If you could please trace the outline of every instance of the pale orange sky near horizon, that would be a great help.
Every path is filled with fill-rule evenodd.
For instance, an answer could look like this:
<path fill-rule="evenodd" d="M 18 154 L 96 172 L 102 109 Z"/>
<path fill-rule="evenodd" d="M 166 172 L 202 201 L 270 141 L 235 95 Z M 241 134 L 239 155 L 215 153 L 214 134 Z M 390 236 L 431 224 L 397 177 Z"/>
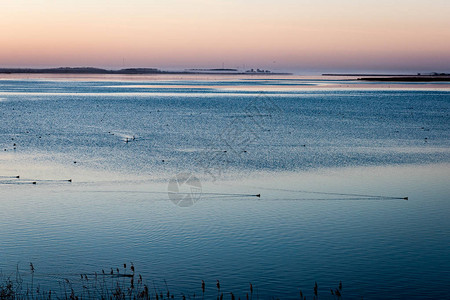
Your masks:
<path fill-rule="evenodd" d="M 92 66 L 110 68 L 135 67 L 182 68 L 199 67 L 227 67 L 268 68 L 273 70 L 308 71 L 322 71 L 385 70 L 415 72 L 438 71 L 450 71 L 450 0 L 419 1 L 415 0 L 378 1 L 370 0 L 295 0 L 248 0 L 244 1 L 230 0 L 142 0 L 128 1 L 120 0 L 79 1 L 22 0 L 0 2 L 0 67 L 27 67 Z"/>

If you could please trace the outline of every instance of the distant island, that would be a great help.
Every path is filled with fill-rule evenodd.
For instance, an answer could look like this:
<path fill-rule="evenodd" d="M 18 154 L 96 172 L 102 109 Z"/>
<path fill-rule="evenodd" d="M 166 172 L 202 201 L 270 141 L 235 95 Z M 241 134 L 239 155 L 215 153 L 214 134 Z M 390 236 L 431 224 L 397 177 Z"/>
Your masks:
<path fill-rule="evenodd" d="M 42 69 L 28 68 L 0 68 L 0 74 L 110 74 L 133 75 L 167 74 L 197 74 L 238 75 L 293 75 L 290 73 L 281 73 L 258 69 L 252 69 L 244 71 L 240 71 L 237 69 L 189 69 L 182 71 L 166 71 L 155 68 L 129 68 L 117 70 L 112 70 L 90 67 L 60 67 L 58 68 L 46 68 Z"/>
<path fill-rule="evenodd" d="M 372 81 L 395 82 L 436 82 L 440 81 L 442 82 L 446 82 L 450 81 L 450 73 L 441 73 L 434 72 L 430 73 L 417 73 L 417 75 L 405 74 L 400 74 L 396 75 L 390 74 L 322 74 L 322 76 L 337 76 L 360 77 L 356 80 L 365 81 Z"/>
<path fill-rule="evenodd" d="M 377 77 L 365 77 L 359 78 L 356 80 L 367 81 L 372 81 L 395 82 L 450 82 L 450 74 L 439 74 L 437 75 L 428 75 L 406 76 L 399 76 Z"/>

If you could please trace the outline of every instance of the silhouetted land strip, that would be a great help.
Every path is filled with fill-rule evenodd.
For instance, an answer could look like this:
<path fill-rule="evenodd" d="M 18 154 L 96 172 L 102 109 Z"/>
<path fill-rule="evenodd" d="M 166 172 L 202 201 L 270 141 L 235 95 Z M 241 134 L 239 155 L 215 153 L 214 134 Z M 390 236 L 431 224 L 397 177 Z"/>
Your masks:
<path fill-rule="evenodd" d="M 366 81 L 372 81 L 395 82 L 436 82 L 441 81 L 446 82 L 450 81 L 450 74 L 446 73 L 438 73 L 434 72 L 429 74 L 419 74 L 415 75 L 409 74 L 360 74 L 354 73 L 342 74 L 338 74 L 326 73 L 321 76 L 331 76 L 354 77 L 358 77 L 357 80 Z"/>
<path fill-rule="evenodd" d="M 324 76 L 333 76 L 352 77 L 364 77 L 368 76 L 375 77 L 400 77 L 404 76 L 408 77 L 413 76 L 417 76 L 414 74 L 382 74 L 354 73 L 325 73 L 321 75 Z"/>
<path fill-rule="evenodd" d="M 111 70 L 89 67 L 61 67 L 59 68 L 47 68 L 43 69 L 25 68 L 0 68 L 0 74 L 108 74 L 131 75 L 140 75 L 163 74 L 209 74 L 226 75 L 224 74 L 233 75 L 291 75 L 291 73 L 261 72 L 240 72 L 234 69 L 193 69 L 182 71 L 166 71 L 155 68 L 129 68 L 117 70 Z"/>
<path fill-rule="evenodd" d="M 450 82 L 450 75 L 427 76 L 425 75 L 423 76 L 404 76 L 382 77 L 365 77 L 359 78 L 356 80 L 367 81 L 373 81 L 394 82 Z"/>

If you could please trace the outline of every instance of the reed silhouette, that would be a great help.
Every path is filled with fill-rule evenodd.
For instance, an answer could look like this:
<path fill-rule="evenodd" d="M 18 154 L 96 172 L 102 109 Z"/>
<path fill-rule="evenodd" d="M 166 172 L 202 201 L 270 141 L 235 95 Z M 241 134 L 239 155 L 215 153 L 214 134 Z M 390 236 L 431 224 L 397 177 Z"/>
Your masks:
<path fill-rule="evenodd" d="M 73 276 L 66 274 L 69 277 L 79 278 L 71 280 L 64 278 L 58 282 L 59 290 L 46 290 L 41 288 L 39 282 L 35 282 L 35 275 L 46 276 L 36 271 L 35 265 L 30 262 L 29 267 L 28 278 L 23 278 L 17 267 L 15 276 L 3 278 L 0 273 L 0 300 L 48 300 L 55 299 L 70 300 L 93 299 L 113 300 L 120 299 L 120 300 L 131 299 L 135 300 L 142 299 L 147 300 L 196 299 L 196 293 L 188 294 L 178 292 L 172 294 L 165 279 L 164 282 L 165 288 L 162 289 L 153 282 L 153 292 L 151 292 L 147 283 L 145 283 L 141 274 L 137 274 L 132 262 L 128 270 L 127 263 L 123 263 L 123 269 L 115 268 L 111 268 L 109 272 L 102 271 L 90 274 L 84 273 Z M 249 289 L 241 295 L 229 290 L 224 294 L 219 280 L 216 280 L 217 300 L 230 299 L 230 300 L 243 299 L 253 299 L 254 291 L 254 285 L 249 282 Z M 207 288 L 207 281 L 201 280 L 200 290 L 198 294 L 202 292 L 202 299 L 210 299 L 215 292 L 212 284 L 209 292 Z M 339 282 L 338 287 L 334 289 L 330 287 L 331 297 L 338 300 L 342 299 L 342 282 Z M 313 294 L 313 299 L 318 299 L 320 292 L 317 282 L 315 282 L 312 290 Z M 298 294 L 300 300 L 306 300 L 306 296 L 301 289 Z M 280 299 L 275 296 L 270 299 Z M 258 292 L 255 299 L 259 299 Z"/>

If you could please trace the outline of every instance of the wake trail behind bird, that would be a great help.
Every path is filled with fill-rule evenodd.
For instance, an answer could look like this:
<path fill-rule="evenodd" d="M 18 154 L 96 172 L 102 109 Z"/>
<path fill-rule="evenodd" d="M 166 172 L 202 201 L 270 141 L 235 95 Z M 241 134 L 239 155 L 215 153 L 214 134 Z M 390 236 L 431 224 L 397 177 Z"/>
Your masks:
<path fill-rule="evenodd" d="M 389 196 L 379 195 L 356 194 L 352 193 L 346 193 L 324 192 L 317 191 L 301 190 L 285 189 L 277 188 L 269 188 L 253 186 L 248 186 L 251 188 L 266 190 L 273 191 L 278 191 L 294 193 L 313 194 L 323 195 L 338 196 L 360 197 L 367 198 L 374 198 L 389 199 L 408 200 L 408 197 Z"/>

